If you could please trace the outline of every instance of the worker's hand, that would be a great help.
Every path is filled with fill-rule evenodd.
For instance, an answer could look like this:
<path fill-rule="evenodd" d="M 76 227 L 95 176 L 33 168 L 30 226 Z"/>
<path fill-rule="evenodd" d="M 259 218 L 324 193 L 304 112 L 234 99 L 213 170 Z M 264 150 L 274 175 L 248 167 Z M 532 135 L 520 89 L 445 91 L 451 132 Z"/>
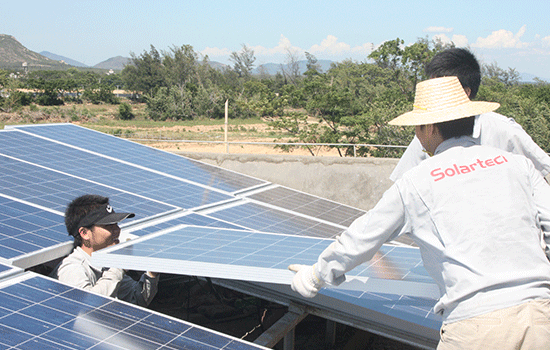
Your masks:
<path fill-rule="evenodd" d="M 293 264 L 288 267 L 289 270 L 296 272 L 291 285 L 292 290 L 296 291 L 305 297 L 310 298 L 314 297 L 325 284 L 321 279 L 319 279 L 315 272 L 315 265 L 309 266 L 307 265 Z"/>

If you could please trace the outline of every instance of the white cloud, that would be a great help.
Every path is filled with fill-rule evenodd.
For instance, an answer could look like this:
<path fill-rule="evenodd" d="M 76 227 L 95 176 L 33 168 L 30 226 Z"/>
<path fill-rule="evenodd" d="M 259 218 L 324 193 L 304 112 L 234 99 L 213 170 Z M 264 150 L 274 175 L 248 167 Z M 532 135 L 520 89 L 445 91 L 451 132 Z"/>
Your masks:
<path fill-rule="evenodd" d="M 199 52 L 204 56 L 208 55 L 210 59 L 215 58 L 226 58 L 230 56 L 231 52 L 226 48 L 221 48 L 213 47 L 215 48 L 207 47 L 203 50 Z"/>
<path fill-rule="evenodd" d="M 550 47 L 550 36 L 547 36 L 541 39 L 542 45 L 544 47 Z"/>
<path fill-rule="evenodd" d="M 458 35 L 458 34 L 452 36 L 452 42 L 458 47 L 464 47 L 468 46 L 468 39 L 463 35 Z"/>
<path fill-rule="evenodd" d="M 290 40 L 283 35 L 281 35 L 278 45 L 272 48 L 268 48 L 261 46 L 254 46 L 250 47 L 254 50 L 255 55 L 260 57 L 267 56 L 286 56 L 289 52 L 300 55 L 304 53 L 304 50 L 291 44 Z"/>
<path fill-rule="evenodd" d="M 354 55 L 358 54 L 367 56 L 368 55 L 374 50 L 374 44 L 372 43 L 365 43 L 364 45 L 358 46 L 352 48 L 351 51 Z"/>
<path fill-rule="evenodd" d="M 449 33 L 453 31 L 453 28 L 439 27 L 435 26 L 431 26 L 423 30 L 424 32 L 433 33 Z"/>
<path fill-rule="evenodd" d="M 320 46 L 316 44 L 311 47 L 309 52 L 315 55 L 324 54 L 339 56 L 343 54 L 351 52 L 351 47 L 347 44 L 342 42 L 338 42 L 337 36 L 329 35 L 321 42 Z"/>
<path fill-rule="evenodd" d="M 502 48 L 525 48 L 530 44 L 525 43 L 520 40 L 525 33 L 526 29 L 526 24 L 519 29 L 518 33 L 514 34 L 510 31 L 502 29 L 497 31 L 492 32 L 488 37 L 484 38 L 479 37 L 476 42 L 472 46 L 474 47 L 487 49 Z"/>

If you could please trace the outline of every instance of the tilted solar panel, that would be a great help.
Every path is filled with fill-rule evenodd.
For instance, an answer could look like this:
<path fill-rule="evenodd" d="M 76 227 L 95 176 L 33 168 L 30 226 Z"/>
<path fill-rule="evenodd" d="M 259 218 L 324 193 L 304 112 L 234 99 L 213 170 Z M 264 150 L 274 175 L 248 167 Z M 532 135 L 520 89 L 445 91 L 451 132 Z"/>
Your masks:
<path fill-rule="evenodd" d="M 260 202 L 276 206 L 330 222 L 347 227 L 358 217 L 364 214 L 364 211 L 334 202 L 325 199 L 287 188 L 279 186 L 275 186 L 264 190 L 255 192 L 250 195 L 244 195 Z"/>
<path fill-rule="evenodd" d="M 218 190 L 198 186 L 184 179 L 166 175 L 140 166 L 135 166 L 70 147 L 56 143 L 17 131 L 3 131 L 0 140 L 0 155 L 4 155 L 76 177 L 93 181 L 100 184 L 183 208 L 189 208 L 202 206 L 226 200 L 232 199 L 233 197 Z"/>
<path fill-rule="evenodd" d="M 265 348 L 195 325 L 150 311 L 146 309 L 71 287 L 33 273 L 27 273 L 0 283 L 0 348 L 35 349 L 178 349 L 214 350 L 218 349 L 231 350 L 265 349 Z"/>
<path fill-rule="evenodd" d="M 4 196 L 0 193 L 0 258 L 6 259 L 20 267 L 25 268 L 48 261 L 69 252 L 72 247 L 72 241 L 67 234 L 61 213 L 57 213 L 36 207 Z M 58 256 L 51 256 L 45 253 L 47 249 L 57 252 Z M 27 262 L 28 258 L 32 261 Z"/>
<path fill-rule="evenodd" d="M 85 194 L 94 194 L 108 196 L 115 210 L 123 207 L 125 211 L 136 213 L 136 219 L 160 214 L 172 211 L 178 207 L 149 199 L 111 187 L 106 186 L 87 180 L 51 170 L 11 158 L 0 155 L 0 193 L 9 196 L 63 213 L 68 203 L 78 196 Z"/>
<path fill-rule="evenodd" d="M 186 158 L 109 135 L 71 124 L 54 124 L 37 127 L 29 126 L 19 126 L 13 127 L 22 131 L 86 149 L 100 154 L 143 166 L 168 174 L 185 178 L 197 183 L 229 192 L 233 192 L 266 183 L 265 181 Z"/>
<path fill-rule="evenodd" d="M 111 266 L 169 273 L 181 273 L 209 277 L 243 280 L 247 281 L 289 284 L 294 274 L 288 270 L 289 263 L 311 265 L 315 263 L 319 254 L 333 241 L 328 239 L 215 228 L 185 226 L 158 234 L 149 235 L 137 240 L 92 253 L 92 262 L 97 266 Z M 423 296 L 437 298 L 439 291 L 436 285 L 423 268 L 421 256 L 418 249 L 407 247 L 383 246 L 377 258 L 359 266 L 347 274 L 349 280 L 341 288 L 346 289 L 350 288 L 376 292 L 383 291 L 392 294 Z"/>

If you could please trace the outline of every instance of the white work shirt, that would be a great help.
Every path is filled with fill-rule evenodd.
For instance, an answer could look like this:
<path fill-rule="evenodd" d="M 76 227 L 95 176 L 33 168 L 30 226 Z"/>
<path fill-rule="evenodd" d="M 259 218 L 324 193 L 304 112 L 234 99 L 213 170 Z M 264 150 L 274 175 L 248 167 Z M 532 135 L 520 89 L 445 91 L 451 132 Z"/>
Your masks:
<path fill-rule="evenodd" d="M 73 286 L 108 296 L 113 297 L 142 306 L 148 306 L 157 293 L 159 274 L 154 278 L 144 273 L 138 282 L 125 274 L 123 270 L 117 268 L 99 269 L 90 265 L 90 256 L 80 247 L 76 247 L 71 254 L 66 257 L 52 274 L 52 277 L 56 278 L 63 282 Z"/>
<path fill-rule="evenodd" d="M 537 170 L 541 172 L 545 178 L 550 172 L 550 158 L 532 139 L 524 130 L 521 126 L 512 119 L 494 112 L 490 112 L 476 116 L 472 135 L 477 144 L 485 145 L 495 147 L 513 153 L 523 155 L 531 160 Z M 409 145 L 390 176 L 390 179 L 395 182 L 398 179 L 407 171 L 418 165 L 423 160 L 428 158 L 428 157 L 416 135 L 413 140 Z"/>
<path fill-rule="evenodd" d="M 550 246 L 550 187 L 527 158 L 490 147 L 477 145 L 471 136 L 445 140 L 436 150 L 436 154 L 408 172 L 389 189 L 374 208 L 351 224 L 320 256 L 316 265 L 316 273 L 327 283 L 338 284 L 344 279 L 344 273 L 360 264 L 371 259 L 380 246 L 402 234 L 409 234 L 419 247 L 425 267 L 440 288 L 441 296 L 434 308 L 436 313 L 442 316 L 444 322 L 453 322 L 536 299 L 550 299 L 550 251 L 542 247 L 543 241 Z"/>

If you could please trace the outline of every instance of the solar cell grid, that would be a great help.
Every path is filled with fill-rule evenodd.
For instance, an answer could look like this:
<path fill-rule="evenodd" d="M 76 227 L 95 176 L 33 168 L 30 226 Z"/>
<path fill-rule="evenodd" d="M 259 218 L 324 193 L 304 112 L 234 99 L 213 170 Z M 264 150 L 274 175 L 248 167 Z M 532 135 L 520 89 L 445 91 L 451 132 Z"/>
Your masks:
<path fill-rule="evenodd" d="M 314 220 L 309 218 L 296 215 L 290 212 L 274 209 L 257 203 L 247 202 L 231 207 L 225 208 L 209 213 L 210 216 L 256 230 L 268 232 L 275 232 L 284 234 L 331 238 L 336 236 L 342 232 L 343 228 Z"/>
<path fill-rule="evenodd" d="M 311 265 L 315 263 L 319 254 L 334 240 L 257 232 L 212 228 L 187 226 L 144 238 L 102 251 L 94 253 L 92 260 L 96 265 L 143 269 L 147 265 L 149 270 L 171 273 L 184 270 L 188 274 L 221 278 L 231 278 L 258 282 L 289 283 L 293 275 L 287 268 L 289 264 L 300 264 Z M 382 246 L 380 256 L 350 271 L 347 276 L 375 278 L 379 279 L 383 277 L 408 282 L 421 283 L 429 285 L 434 283 L 422 267 L 422 261 L 418 249 L 405 247 Z M 253 268 L 270 269 L 268 280 L 261 279 L 266 270 L 255 276 Z M 249 272 L 245 277 L 240 268 L 246 268 Z M 191 271 L 192 266 L 196 266 L 197 270 Z M 380 269 L 382 260 L 384 269 Z M 156 268 L 150 268 L 154 263 Z M 225 266 L 215 266 L 221 263 Z"/>
<path fill-rule="evenodd" d="M 48 141 L 19 132 L 3 132 L 0 138 L 0 154 L 6 155 L 51 169 L 63 172 L 73 176 L 95 181 L 101 184 L 139 195 L 146 196 L 159 201 L 184 208 L 193 208 L 229 199 L 233 197 L 211 189 L 200 187 L 184 181 L 165 176 L 152 171 L 122 163 L 109 159 Z M 43 152 L 46 148 L 49 152 Z M 10 144 L 19 146 L 9 146 Z"/>
<path fill-rule="evenodd" d="M 181 321 L 160 315 L 145 309 L 73 288 L 34 274 L 27 275 L 0 283 L 0 348 L 15 347 L 22 349 L 41 348 L 64 349 L 160 349 L 263 349 L 262 347 L 249 343 Z"/>
<path fill-rule="evenodd" d="M 439 330 L 441 326 L 441 318 L 432 311 L 436 301 L 435 299 L 402 295 L 379 293 L 375 293 L 363 291 L 339 289 L 335 288 L 325 288 L 319 293 L 349 303 L 357 307 L 375 311 L 391 316 L 408 321 L 415 324 L 430 328 L 434 330 Z"/>
<path fill-rule="evenodd" d="M 314 217 L 347 227 L 358 217 L 364 214 L 365 212 L 354 208 L 311 195 L 287 188 L 278 186 L 257 192 L 248 196 L 248 197 L 264 203 L 266 203 Z"/>
<path fill-rule="evenodd" d="M 153 201 L 125 192 L 88 181 L 59 173 L 6 157 L 0 156 L 0 193 L 63 213 L 69 202 L 80 195 L 89 193 L 108 196 L 112 205 L 119 210 L 135 212 L 138 218 L 147 217 L 172 210 L 176 207 Z M 12 202 L 11 207 L 17 205 Z"/>
<path fill-rule="evenodd" d="M 195 182 L 229 192 L 233 192 L 265 183 L 265 181 L 246 176 L 166 152 L 148 147 L 129 141 L 71 124 L 60 124 L 40 127 L 27 126 L 18 128 L 23 131 L 75 146 L 84 148 L 108 156 L 117 158 L 135 164 L 139 164 L 164 173 L 185 178 Z"/>
<path fill-rule="evenodd" d="M 0 257 L 7 259 L 12 259 L 19 256 L 63 243 L 71 241 L 66 232 L 62 216 L 22 203 L 0 196 L 0 210 L 3 214 L 0 218 Z"/>

